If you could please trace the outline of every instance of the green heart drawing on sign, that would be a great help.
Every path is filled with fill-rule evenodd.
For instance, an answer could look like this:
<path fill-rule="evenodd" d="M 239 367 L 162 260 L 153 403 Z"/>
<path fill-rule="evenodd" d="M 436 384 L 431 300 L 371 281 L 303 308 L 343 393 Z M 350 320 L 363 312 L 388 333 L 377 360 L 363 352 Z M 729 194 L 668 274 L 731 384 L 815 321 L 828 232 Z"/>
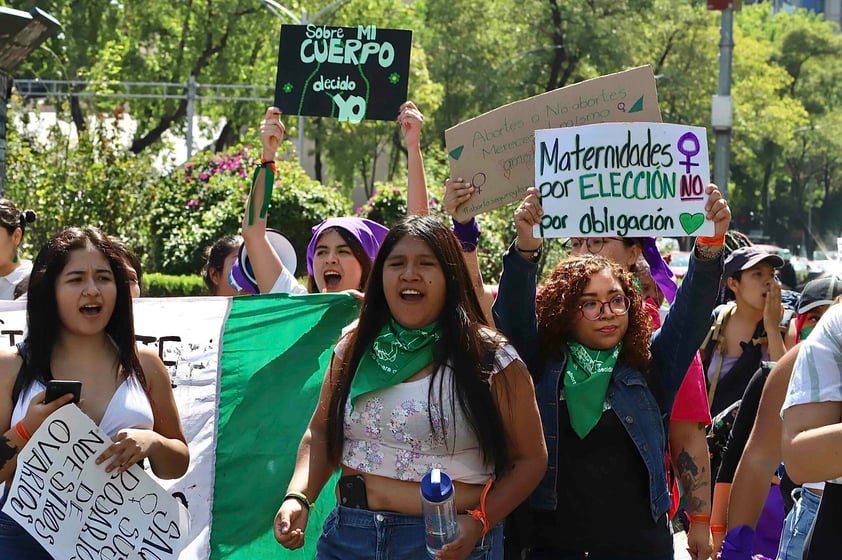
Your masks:
<path fill-rule="evenodd" d="M 705 218 L 703 213 L 681 213 L 679 216 L 680 223 L 685 232 L 689 235 L 696 231 L 703 225 Z"/>
<path fill-rule="evenodd" d="M 464 149 L 464 145 L 463 145 L 456 148 L 449 152 L 449 155 L 455 160 L 459 160 Z"/>

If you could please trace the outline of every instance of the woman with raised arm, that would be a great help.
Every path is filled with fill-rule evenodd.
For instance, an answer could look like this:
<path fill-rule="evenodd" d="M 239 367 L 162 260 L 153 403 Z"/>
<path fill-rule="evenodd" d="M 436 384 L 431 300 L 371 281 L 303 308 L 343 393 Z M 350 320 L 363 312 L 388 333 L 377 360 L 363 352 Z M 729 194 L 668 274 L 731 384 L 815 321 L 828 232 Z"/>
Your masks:
<path fill-rule="evenodd" d="M 267 111 L 261 126 L 262 155 L 247 202 L 242 224 L 242 233 L 260 293 L 297 293 L 348 292 L 360 297 L 368 277 L 372 262 L 388 229 L 372 220 L 350 217 L 330 218 L 313 227 L 313 235 L 307 249 L 308 286 L 304 287 L 297 282 L 293 271 L 287 270 L 266 235 L 267 215 L 275 173 L 274 164 L 277 150 L 286 130 L 280 119 L 281 112 L 272 106 Z M 409 215 L 425 215 L 429 212 L 426 180 L 420 146 L 420 132 L 424 117 L 411 101 L 402 105 L 398 119 L 407 146 L 408 168 L 407 210 Z"/>
<path fill-rule="evenodd" d="M 23 343 L 14 348 L 0 352 L 0 446 L 0 481 L 4 482 L 2 503 L 13 477 L 18 453 L 48 415 L 71 400 L 72 395 L 65 395 L 50 403 L 44 404 L 45 388 L 50 379 L 82 381 L 80 408 L 113 439 L 113 444 L 96 460 L 107 472 L 117 474 L 147 458 L 156 477 L 168 479 L 179 478 L 187 471 L 189 453 L 173 395 L 169 373 L 154 350 L 136 345 L 129 283 L 122 254 L 110 238 L 95 228 L 74 229 L 59 232 L 44 245 L 34 261 L 27 304 L 28 333 Z M 0 512 L 0 558 L 51 559 L 50 555 L 22 527 Z"/>
<path fill-rule="evenodd" d="M 707 187 L 706 218 L 714 222 L 715 237 L 697 239 L 688 272 L 660 329 L 652 336 L 650 321 L 632 276 L 615 261 L 590 254 L 560 262 L 536 297 L 537 263 L 543 241 L 533 238 L 533 229 L 543 215 L 538 191 L 532 187 L 515 214 L 517 239 L 505 256 L 503 274 L 493 310 L 496 325 L 511 340 L 536 379 L 536 392 L 550 461 L 542 482 L 529 500 L 533 511 L 528 559 L 664 560 L 673 558 L 673 542 L 666 513 L 670 504 L 664 457 L 667 445 L 664 427 L 676 393 L 708 327 L 722 270 L 721 253 L 731 213 L 716 186 Z"/>

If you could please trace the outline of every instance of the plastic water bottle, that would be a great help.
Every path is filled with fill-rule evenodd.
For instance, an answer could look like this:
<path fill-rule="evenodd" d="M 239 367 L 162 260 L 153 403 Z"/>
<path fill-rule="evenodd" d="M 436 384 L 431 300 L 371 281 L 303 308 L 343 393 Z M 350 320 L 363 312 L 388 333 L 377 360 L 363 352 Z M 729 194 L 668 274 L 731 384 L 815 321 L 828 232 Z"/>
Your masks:
<path fill-rule="evenodd" d="M 422 508 L 426 532 L 426 548 L 431 558 L 435 558 L 435 553 L 458 537 L 459 532 L 453 485 L 450 477 L 439 469 L 434 469 L 421 480 L 421 488 Z"/>

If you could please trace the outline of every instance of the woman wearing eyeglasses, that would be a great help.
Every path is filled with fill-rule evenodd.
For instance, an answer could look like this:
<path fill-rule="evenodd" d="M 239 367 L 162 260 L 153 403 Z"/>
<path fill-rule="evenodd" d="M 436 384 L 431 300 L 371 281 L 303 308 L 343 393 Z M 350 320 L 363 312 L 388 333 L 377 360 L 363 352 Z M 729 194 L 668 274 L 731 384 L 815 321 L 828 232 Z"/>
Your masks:
<path fill-rule="evenodd" d="M 536 394 L 549 455 L 548 468 L 542 481 L 529 500 L 533 511 L 529 559 L 596 560 L 672 560 L 673 548 L 667 513 L 670 504 L 664 460 L 666 441 L 664 427 L 674 396 L 707 330 L 722 270 L 721 252 L 731 212 L 715 186 L 709 186 L 705 217 L 715 223 L 715 236 L 698 240 L 685 278 L 661 328 L 653 337 L 648 315 L 630 274 L 619 264 L 601 255 L 588 255 L 563 261 L 555 269 L 536 298 L 537 258 L 542 242 L 532 236 L 533 226 L 541 221 L 542 211 L 537 190 L 531 188 L 515 215 L 518 238 L 504 257 L 504 268 L 493 312 L 497 327 L 508 336 L 536 379 Z"/>
<path fill-rule="evenodd" d="M 672 501 L 669 513 L 671 520 L 681 507 L 680 496 L 684 498 L 684 512 L 690 523 L 687 529 L 687 548 L 693 560 L 710 557 L 714 548 L 713 536 L 711 531 L 712 489 L 711 463 L 705 429 L 711 422 L 704 372 L 701 359 L 697 353 L 676 394 L 671 411 L 667 438 L 669 443 L 665 459 Z M 619 264 L 627 270 L 634 272 L 638 279 L 638 288 L 644 299 L 644 307 L 652 319 L 653 331 L 661 327 L 661 305 L 664 300 L 670 305 L 674 302 L 678 286 L 675 276 L 661 256 L 654 237 L 610 237 L 570 238 L 567 243 L 572 255 L 599 254 Z M 679 490 L 679 482 L 683 495 Z"/>

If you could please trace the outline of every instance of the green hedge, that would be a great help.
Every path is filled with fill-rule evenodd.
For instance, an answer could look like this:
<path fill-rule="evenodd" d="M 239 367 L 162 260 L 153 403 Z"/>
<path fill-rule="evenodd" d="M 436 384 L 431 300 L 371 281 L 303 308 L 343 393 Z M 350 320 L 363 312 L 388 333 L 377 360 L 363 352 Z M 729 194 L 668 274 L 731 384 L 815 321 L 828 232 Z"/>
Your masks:
<path fill-rule="evenodd" d="M 145 297 L 163 297 L 196 296 L 209 295 L 206 286 L 202 277 L 198 275 L 170 275 L 158 273 L 148 273 L 143 275 L 143 291 L 142 295 Z"/>

